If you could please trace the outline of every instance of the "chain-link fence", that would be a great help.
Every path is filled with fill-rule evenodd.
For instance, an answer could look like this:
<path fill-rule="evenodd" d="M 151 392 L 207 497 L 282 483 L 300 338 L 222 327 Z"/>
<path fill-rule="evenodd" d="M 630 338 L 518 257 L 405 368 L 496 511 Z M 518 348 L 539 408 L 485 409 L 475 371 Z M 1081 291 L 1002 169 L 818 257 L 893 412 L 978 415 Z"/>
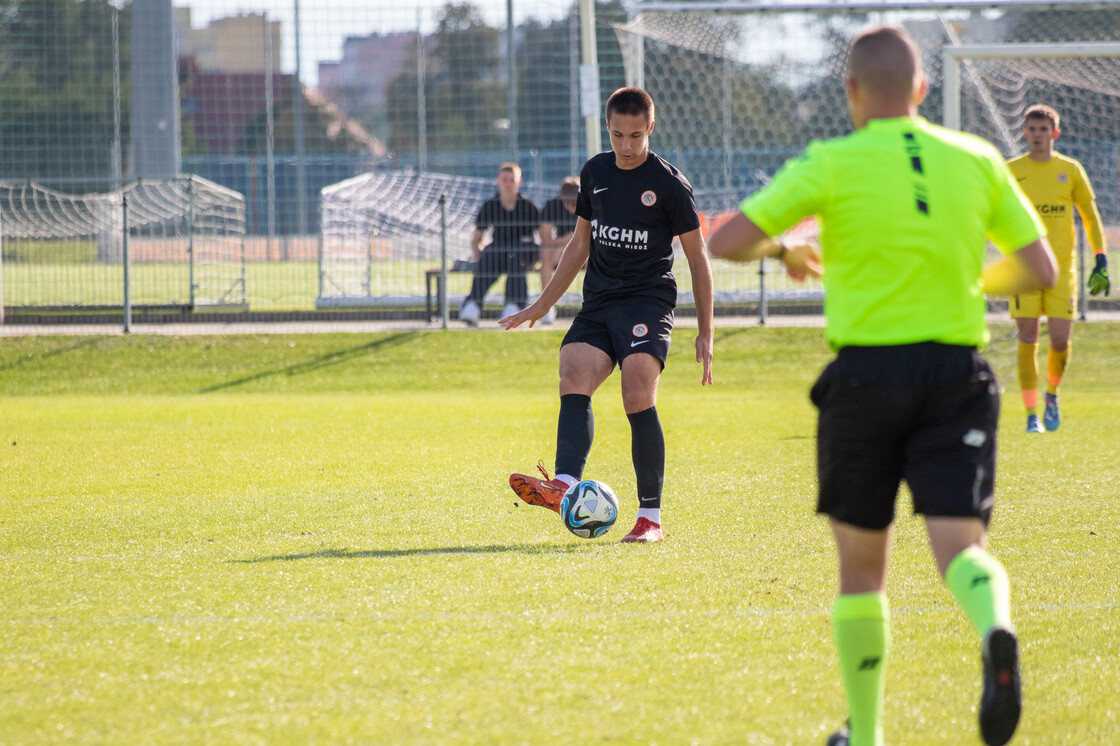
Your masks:
<path fill-rule="evenodd" d="M 665 3 L 581 2 L 577 0 L 422 0 L 410 4 L 349 0 L 184 0 L 0 0 L 0 180 L 43 201 L 27 203 L 12 190 L 0 221 L 3 303 L 12 317 L 28 310 L 121 304 L 119 255 L 101 250 L 106 230 L 121 230 L 119 218 L 82 239 L 82 251 L 67 241 L 41 239 L 34 249 L 5 226 L 27 206 L 42 231 L 60 238 L 75 232 L 65 206 L 133 184 L 166 183 L 188 173 L 243 200 L 243 236 L 239 268 L 227 271 L 238 291 L 206 290 L 229 307 L 271 312 L 316 310 L 337 284 L 399 311 L 423 313 L 437 251 L 432 238 L 393 232 L 403 221 L 368 221 L 356 202 L 347 206 L 351 229 L 369 228 L 369 235 L 348 235 L 362 248 L 359 267 L 331 263 L 330 198 L 357 178 L 367 189 L 347 191 L 385 211 L 427 215 L 432 233 L 439 199 L 472 202 L 452 205 L 454 214 L 472 214 L 504 161 L 518 162 L 538 201 L 552 195 L 564 176 L 575 174 L 596 142 L 606 142 L 598 112 L 610 91 L 627 84 L 644 86 L 658 104 L 652 147 L 687 173 L 706 219 L 717 220 L 812 139 L 850 131 L 842 84 L 844 58 L 851 35 L 874 22 L 904 25 L 921 43 L 931 91 L 921 112 L 934 122 L 944 121 L 944 47 L 1120 39 L 1120 9 L 1111 3 L 1019 2 L 968 3 L 799 3 L 789 11 L 774 3 Z M 1016 60 L 962 59 L 958 96 L 962 127 L 995 141 L 1009 156 L 1021 149 L 1021 111 L 1036 100 L 1055 104 L 1064 116 L 1060 150 L 1082 160 L 1095 185 L 1106 224 L 1120 224 L 1116 179 L 1120 163 L 1120 63 L 1108 56 L 1042 60 L 1028 54 Z M 716 263 L 717 302 L 728 307 L 756 304 L 764 287 L 775 298 L 820 300 L 820 287 L 796 288 L 779 274 Z M 137 303 L 198 305 L 200 279 L 187 276 L 184 292 L 132 293 Z M 465 256 L 469 221 L 441 238 L 452 260 Z M 159 266 L 158 251 L 135 267 L 136 278 Z M 583 44 L 591 20 L 580 11 L 594 8 L 594 44 Z M 449 279 L 451 294 L 464 291 L 465 277 Z M 688 289 L 687 264 L 678 261 L 682 291 Z M 110 293 L 92 279 L 108 272 Z M 422 183 L 446 188 L 405 191 Z M 593 50 L 596 72 L 583 64 Z"/>

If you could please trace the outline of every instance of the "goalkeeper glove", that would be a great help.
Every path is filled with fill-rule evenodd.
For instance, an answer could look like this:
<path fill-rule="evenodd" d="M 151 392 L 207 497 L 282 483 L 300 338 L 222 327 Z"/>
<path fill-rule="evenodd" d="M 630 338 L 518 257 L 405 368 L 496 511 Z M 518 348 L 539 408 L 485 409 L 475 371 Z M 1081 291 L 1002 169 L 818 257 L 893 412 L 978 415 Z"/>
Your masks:
<path fill-rule="evenodd" d="M 1110 280 L 1108 275 L 1107 256 L 1105 253 L 1096 254 L 1096 265 L 1088 279 L 1088 285 L 1091 295 L 1095 296 L 1100 294 L 1109 295 L 1111 286 Z"/>

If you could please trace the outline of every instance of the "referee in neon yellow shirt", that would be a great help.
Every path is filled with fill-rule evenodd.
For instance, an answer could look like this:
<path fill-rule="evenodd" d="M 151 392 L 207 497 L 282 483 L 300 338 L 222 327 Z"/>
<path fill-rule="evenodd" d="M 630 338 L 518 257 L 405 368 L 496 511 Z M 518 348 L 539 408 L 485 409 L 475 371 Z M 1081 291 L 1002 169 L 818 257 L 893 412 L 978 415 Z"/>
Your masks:
<path fill-rule="evenodd" d="M 786 164 L 769 186 L 744 201 L 739 213 L 710 239 L 711 254 L 742 262 L 766 256 L 779 257 L 793 277 L 823 274 L 828 343 L 838 352 L 811 390 L 818 411 L 818 512 L 828 514 L 839 556 L 839 590 L 832 616 L 836 649 L 849 708 L 848 724 L 828 738 L 830 746 L 882 744 L 880 715 L 889 642 L 889 618 L 885 579 L 897 491 L 903 479 L 911 488 L 915 512 L 924 516 L 934 556 L 947 586 L 982 638 L 981 734 L 987 744 L 1006 744 L 1017 726 L 1021 708 L 1017 641 L 1011 621 L 1008 577 L 1001 563 L 984 549 L 992 509 L 999 393 L 994 374 L 977 350 L 987 342 L 984 292 L 1007 294 L 1054 285 L 1057 268 L 1038 217 L 993 147 L 977 138 L 937 127 L 916 115 L 927 88 L 913 41 L 901 30 L 882 26 L 859 35 L 852 44 L 846 88 L 855 130 L 850 136 L 810 144 L 805 155 Z M 820 222 L 820 250 L 811 244 L 786 245 L 772 239 L 810 214 Z M 982 267 L 987 239 L 1008 256 L 986 271 Z"/>

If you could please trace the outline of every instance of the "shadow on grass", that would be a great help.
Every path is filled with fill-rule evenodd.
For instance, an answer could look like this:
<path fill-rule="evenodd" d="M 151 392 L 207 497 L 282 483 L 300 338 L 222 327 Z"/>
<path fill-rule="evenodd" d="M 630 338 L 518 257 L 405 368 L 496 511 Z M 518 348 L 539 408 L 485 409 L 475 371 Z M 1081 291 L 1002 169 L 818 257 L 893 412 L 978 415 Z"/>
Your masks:
<path fill-rule="evenodd" d="M 264 371 L 200 389 L 200 393 L 212 393 L 234 388 L 275 376 L 299 376 L 348 362 L 381 348 L 400 346 L 419 336 L 417 332 L 405 332 L 395 334 L 361 345 L 333 352 L 305 362 L 286 366 L 272 370 Z"/>
<path fill-rule="evenodd" d="M 383 559 L 403 557 L 467 554 L 492 554 L 508 552 L 519 552 L 527 554 L 564 554 L 582 552 L 597 548 L 597 544 L 580 545 L 576 544 L 521 544 L 519 545 L 498 545 L 387 550 L 360 550 L 334 549 L 315 552 L 268 556 L 250 559 L 228 560 L 235 564 L 250 564 L 266 562 L 282 562 L 311 559 Z"/>
<path fill-rule="evenodd" d="M 89 347 L 97 345 L 100 340 L 97 338 L 89 338 L 75 343 L 62 345 L 56 349 L 43 352 L 39 354 L 19 358 L 0 366 L 0 371 L 5 371 L 26 366 L 30 364 L 73 352 Z"/>

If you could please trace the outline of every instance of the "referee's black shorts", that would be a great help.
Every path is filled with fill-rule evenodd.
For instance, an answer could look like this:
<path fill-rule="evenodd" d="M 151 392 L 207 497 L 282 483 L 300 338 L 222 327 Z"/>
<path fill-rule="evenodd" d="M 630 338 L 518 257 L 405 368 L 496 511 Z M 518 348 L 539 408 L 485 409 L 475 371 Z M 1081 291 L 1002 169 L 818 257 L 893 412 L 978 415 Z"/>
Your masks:
<path fill-rule="evenodd" d="M 560 346 L 576 342 L 586 343 L 603 351 L 610 357 L 612 362 L 620 366 L 627 356 L 634 353 L 650 354 L 659 360 L 663 369 L 668 355 L 674 321 L 674 304 L 652 298 L 638 298 L 620 300 L 591 309 L 582 308 L 574 319 Z"/>
<path fill-rule="evenodd" d="M 987 524 L 992 511 L 999 395 L 994 372 L 974 347 L 928 343 L 878 347 L 844 347 L 825 369 L 811 390 L 811 400 L 819 410 L 818 445 L 819 498 L 817 511 L 860 528 L 882 530 L 893 522 L 899 484 L 904 478 L 913 496 L 915 513 L 934 517 L 978 517 Z"/>

